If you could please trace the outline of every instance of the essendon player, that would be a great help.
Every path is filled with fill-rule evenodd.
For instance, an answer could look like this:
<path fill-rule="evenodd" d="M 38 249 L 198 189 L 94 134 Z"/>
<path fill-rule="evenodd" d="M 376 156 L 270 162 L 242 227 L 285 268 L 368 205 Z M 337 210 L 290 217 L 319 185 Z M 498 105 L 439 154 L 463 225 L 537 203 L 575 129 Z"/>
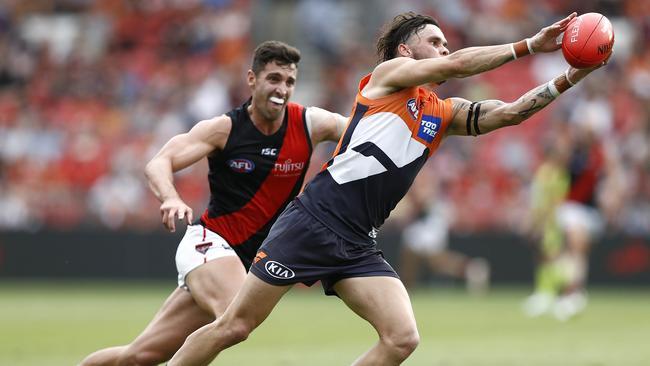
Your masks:
<path fill-rule="evenodd" d="M 157 365 L 169 359 L 179 348 L 189 334 L 221 315 L 241 286 L 255 254 L 276 218 L 300 191 L 314 145 L 323 140 L 338 141 L 347 120 L 343 116 L 313 107 L 307 108 L 289 101 L 295 86 L 300 52 L 296 49 L 279 41 L 267 41 L 256 47 L 252 66 L 247 78 L 252 95 L 251 100 L 223 115 L 197 123 L 189 132 L 173 137 L 147 165 L 146 174 L 152 191 L 162 203 L 160 208 L 163 225 L 170 231 L 175 231 L 177 218 L 188 222 L 187 230 L 177 250 L 176 261 L 179 287 L 170 296 L 148 326 L 131 344 L 100 350 L 87 357 L 81 365 Z M 206 157 L 209 164 L 210 201 L 203 215 L 193 225 L 193 211 L 182 200 L 173 185 L 173 173 L 189 166 Z"/>
<path fill-rule="evenodd" d="M 574 14 L 542 30 L 531 38 L 512 44 L 468 48 L 449 54 L 446 39 L 437 22 L 430 17 L 408 13 L 395 18 L 379 41 L 378 49 L 382 62 L 361 81 L 349 123 L 333 157 L 277 220 L 260 249 L 242 288 L 224 314 L 214 322 L 201 328 L 191 335 L 172 359 L 170 365 L 206 365 L 224 349 L 242 341 L 266 318 L 283 295 L 296 283 L 312 284 L 319 279 L 328 294 L 336 294 L 357 314 L 370 323 L 378 333 L 379 341 L 355 361 L 354 365 L 398 365 L 412 353 L 420 340 L 407 292 L 392 268 L 383 258 L 374 241 L 378 230 L 391 211 L 407 191 L 420 168 L 447 135 L 476 135 L 521 122 L 547 105 L 561 93 L 593 70 L 568 69 L 566 73 L 528 92 L 512 103 L 497 101 L 470 102 L 460 98 L 440 99 L 430 88 L 450 78 L 465 77 L 495 68 L 507 62 L 534 52 L 552 52 L 561 47 L 554 41 L 568 25 Z"/>

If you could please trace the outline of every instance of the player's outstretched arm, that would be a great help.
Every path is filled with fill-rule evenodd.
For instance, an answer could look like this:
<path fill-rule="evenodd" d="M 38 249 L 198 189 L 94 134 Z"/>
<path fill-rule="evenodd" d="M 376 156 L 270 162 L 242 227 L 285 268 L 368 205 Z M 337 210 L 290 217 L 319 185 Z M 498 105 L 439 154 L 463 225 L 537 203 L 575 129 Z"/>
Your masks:
<path fill-rule="evenodd" d="M 378 78 L 379 85 L 391 88 L 403 88 L 433 83 L 438 83 L 453 78 L 463 78 L 491 70 L 508 62 L 532 53 L 552 52 L 557 50 L 562 46 L 555 41 L 559 35 L 566 30 L 571 20 L 577 16 L 575 12 L 563 19 L 542 29 L 532 37 L 515 43 L 490 46 L 464 48 L 443 57 L 422 59 L 418 60 L 402 57 L 387 61 L 379 65 L 372 76 Z"/>
<path fill-rule="evenodd" d="M 189 132 L 172 137 L 148 163 L 145 168 L 145 173 L 151 190 L 161 203 L 161 212 L 163 225 L 171 232 L 175 232 L 175 221 L 176 217 L 182 220 L 186 217 L 189 224 L 193 219 L 192 209 L 183 202 L 173 184 L 173 173 L 192 165 L 212 152 L 224 147 L 231 127 L 230 117 L 221 116 L 210 120 L 200 121 Z"/>
<path fill-rule="evenodd" d="M 306 112 L 307 121 L 310 126 L 310 136 L 313 145 L 323 141 L 331 141 L 338 142 L 346 128 L 348 117 L 316 107 L 309 107 Z"/>
<path fill-rule="evenodd" d="M 512 103 L 508 103 L 497 100 L 487 100 L 479 102 L 473 102 L 460 98 L 452 98 L 452 119 L 446 135 L 471 135 L 475 136 L 493 131 L 500 128 L 519 124 L 545 107 L 561 94 L 590 73 L 601 66 L 589 69 L 576 69 L 571 67 L 563 74 L 529 91 Z"/>

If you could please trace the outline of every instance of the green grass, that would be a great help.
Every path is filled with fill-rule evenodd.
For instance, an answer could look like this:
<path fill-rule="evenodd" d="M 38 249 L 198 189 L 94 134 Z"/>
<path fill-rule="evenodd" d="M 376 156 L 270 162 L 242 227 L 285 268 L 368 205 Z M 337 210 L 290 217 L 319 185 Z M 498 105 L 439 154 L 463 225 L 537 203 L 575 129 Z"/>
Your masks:
<path fill-rule="evenodd" d="M 549 317 L 528 320 L 520 313 L 520 303 L 527 293 L 522 289 L 497 289 L 487 296 L 478 298 L 468 296 L 461 291 L 445 289 L 433 289 L 414 293 L 412 297 L 422 339 L 421 344 L 405 365 L 439 366 L 486 365 L 565 366 L 650 366 L 650 289 L 625 290 L 607 289 L 591 290 L 589 308 L 583 315 L 564 324 Z M 87 354 L 99 348 L 128 342 L 144 327 L 172 288 L 158 283 L 63 283 L 5 282 L 0 282 L 0 366 L 74 365 Z M 288 294 L 265 323 L 245 342 L 223 353 L 216 364 L 245 366 L 249 365 L 316 366 L 347 365 L 376 341 L 374 331 L 350 311 L 338 299 L 323 296 L 319 289 L 311 290 L 296 289 Z"/>

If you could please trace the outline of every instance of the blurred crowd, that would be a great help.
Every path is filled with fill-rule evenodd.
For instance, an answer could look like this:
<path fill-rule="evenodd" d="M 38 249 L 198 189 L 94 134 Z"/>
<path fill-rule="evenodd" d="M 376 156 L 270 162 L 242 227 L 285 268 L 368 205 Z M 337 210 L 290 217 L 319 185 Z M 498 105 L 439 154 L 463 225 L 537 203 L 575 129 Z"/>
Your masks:
<path fill-rule="evenodd" d="M 615 54 L 610 63 L 525 124 L 478 138 L 456 137 L 448 139 L 426 167 L 425 179 L 418 179 L 417 184 L 439 184 L 455 214 L 452 230 L 467 232 L 489 230 L 519 231 L 525 224 L 529 205 L 531 180 L 553 138 L 567 123 L 587 126 L 598 133 L 616 155 L 620 183 L 625 193 L 610 215 L 612 228 L 636 235 L 650 235 L 650 1 L 575 1 L 461 0 L 399 1 L 351 2 L 331 0 L 258 1 L 216 0 L 112 0 L 22 1 L 0 1 L 0 230 L 68 229 L 106 227 L 113 229 L 161 230 L 157 201 L 148 191 L 143 174 L 144 165 L 171 136 L 187 130 L 198 121 L 220 114 L 244 102 L 249 97 L 245 79 L 254 45 L 266 39 L 279 39 L 299 47 L 303 53 L 295 101 L 349 114 L 359 78 L 375 65 L 374 45 L 381 25 L 400 12 L 410 10 L 432 15 L 440 21 L 452 51 L 467 46 L 509 43 L 530 35 L 572 12 L 600 11 L 612 21 L 616 34 Z M 564 71 L 567 65 L 559 53 L 524 58 L 483 75 L 444 83 L 437 91 L 441 97 L 460 96 L 470 100 L 497 99 L 509 101 Z M 198 217 L 207 203 L 206 165 L 178 173 L 175 180 L 182 196 Z M 312 175 L 331 152 L 331 146 L 318 150 L 310 169 Z"/>

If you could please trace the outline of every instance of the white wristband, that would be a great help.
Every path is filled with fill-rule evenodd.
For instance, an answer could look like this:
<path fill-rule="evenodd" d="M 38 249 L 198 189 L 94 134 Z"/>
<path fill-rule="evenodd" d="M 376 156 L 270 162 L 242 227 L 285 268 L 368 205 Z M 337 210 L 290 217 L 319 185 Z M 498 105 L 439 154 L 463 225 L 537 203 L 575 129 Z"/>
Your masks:
<path fill-rule="evenodd" d="M 560 94 L 560 93 L 555 85 L 555 79 L 553 79 L 548 82 L 548 87 L 549 91 L 554 98 L 557 98 Z"/>
<path fill-rule="evenodd" d="M 567 82 L 570 86 L 574 86 L 576 84 L 572 82 L 569 78 L 569 69 L 568 69 L 566 70 L 565 71 L 565 78 Z"/>
<path fill-rule="evenodd" d="M 535 53 L 534 52 L 531 45 L 531 41 L 530 38 L 527 38 L 525 39 L 528 50 L 531 55 Z M 514 51 L 514 48 L 513 49 Z"/>
<path fill-rule="evenodd" d="M 514 47 L 514 43 L 512 43 L 510 44 L 511 50 L 511 51 L 513 55 L 514 60 L 518 59 L 517 58 L 517 57 Z"/>

